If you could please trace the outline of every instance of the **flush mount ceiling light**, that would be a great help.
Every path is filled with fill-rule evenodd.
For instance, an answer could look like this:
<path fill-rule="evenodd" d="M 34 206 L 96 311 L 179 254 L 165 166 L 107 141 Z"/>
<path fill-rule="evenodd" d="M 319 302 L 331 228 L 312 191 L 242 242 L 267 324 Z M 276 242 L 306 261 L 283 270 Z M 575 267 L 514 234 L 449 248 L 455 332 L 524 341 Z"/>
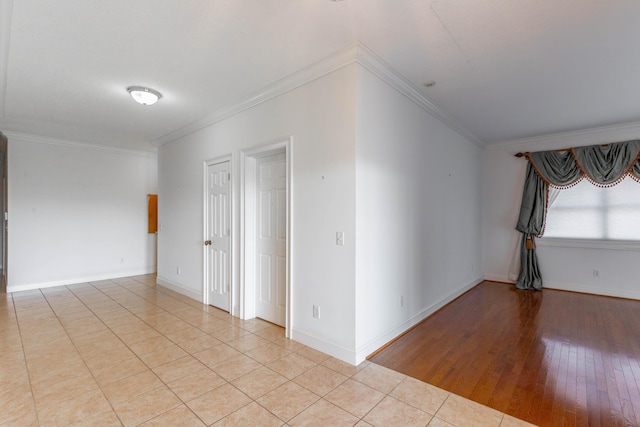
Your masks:
<path fill-rule="evenodd" d="M 430 88 L 434 86 L 435 86 L 436 82 L 432 80 L 425 82 L 423 85 L 428 88 Z"/>
<path fill-rule="evenodd" d="M 139 86 L 131 86 L 127 88 L 127 90 L 133 99 L 140 104 L 145 105 L 152 105 L 156 103 L 162 96 L 162 94 L 156 90 L 150 88 Z"/>

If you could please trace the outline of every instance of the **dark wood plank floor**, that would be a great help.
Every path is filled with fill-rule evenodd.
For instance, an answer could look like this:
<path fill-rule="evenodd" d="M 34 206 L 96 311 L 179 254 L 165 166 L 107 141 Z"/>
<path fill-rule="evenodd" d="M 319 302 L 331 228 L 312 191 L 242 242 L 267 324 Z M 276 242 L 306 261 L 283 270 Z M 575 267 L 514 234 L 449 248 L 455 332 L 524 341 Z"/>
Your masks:
<path fill-rule="evenodd" d="M 490 282 L 483 282 L 426 320 L 410 332 L 371 358 L 372 361 L 529 422 L 542 426 L 640 426 L 640 301 L 620 299 L 545 289 L 541 292 L 521 291 L 510 285 Z"/>

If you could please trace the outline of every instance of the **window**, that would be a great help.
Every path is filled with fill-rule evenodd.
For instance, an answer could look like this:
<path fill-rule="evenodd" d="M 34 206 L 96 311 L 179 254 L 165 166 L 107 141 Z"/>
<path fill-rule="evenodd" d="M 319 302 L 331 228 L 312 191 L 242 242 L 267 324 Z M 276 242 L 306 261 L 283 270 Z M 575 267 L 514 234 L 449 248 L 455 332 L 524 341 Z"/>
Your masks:
<path fill-rule="evenodd" d="M 620 183 L 610 188 L 602 188 L 594 185 L 585 179 L 573 187 L 561 190 L 550 190 L 557 191 L 557 196 L 554 201 L 550 194 L 544 237 L 559 238 L 603 240 L 623 240 L 640 241 L 640 183 L 636 182 L 631 178 L 627 177 Z"/>

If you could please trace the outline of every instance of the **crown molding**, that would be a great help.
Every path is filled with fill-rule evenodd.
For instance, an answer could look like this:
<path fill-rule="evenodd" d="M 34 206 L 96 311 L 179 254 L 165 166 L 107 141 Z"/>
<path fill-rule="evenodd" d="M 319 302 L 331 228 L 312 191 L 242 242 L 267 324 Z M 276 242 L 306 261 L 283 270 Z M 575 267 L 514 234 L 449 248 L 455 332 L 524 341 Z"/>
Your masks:
<path fill-rule="evenodd" d="M 128 149 L 124 148 L 100 145 L 77 141 L 65 140 L 16 132 L 8 131 L 3 131 L 3 134 L 7 137 L 10 143 L 14 139 L 20 141 L 59 146 L 69 148 L 79 149 L 93 151 L 118 153 L 123 154 L 140 156 L 148 158 L 157 158 L 157 153 L 145 151 Z"/>
<path fill-rule="evenodd" d="M 419 92 L 414 85 L 402 77 L 400 73 L 393 68 L 365 46 L 358 43 L 355 61 L 356 62 L 388 84 L 424 110 L 435 117 L 469 141 L 481 147 L 485 147 L 485 142 L 472 133 L 467 129 L 458 121 L 442 109 Z"/>
<path fill-rule="evenodd" d="M 640 122 L 624 123 L 584 129 L 513 140 L 487 144 L 486 150 L 501 149 L 518 149 L 524 147 L 539 146 L 541 150 L 550 149 L 608 143 L 630 140 L 635 139 L 640 139 Z"/>
<path fill-rule="evenodd" d="M 152 145 L 161 146 L 171 142 L 226 119 L 308 83 L 354 62 L 357 45 L 352 45 L 332 55 L 270 85 L 255 93 L 244 100 L 240 101 L 206 116 L 190 124 L 169 133 L 153 141 Z"/>
<path fill-rule="evenodd" d="M 469 141 L 484 148 L 484 142 L 471 133 L 450 115 L 426 98 L 410 83 L 395 70 L 362 44 L 358 42 L 347 47 L 266 87 L 243 100 L 226 107 L 152 141 L 154 146 L 160 146 L 174 141 L 279 96 L 351 64 L 357 63 L 374 74 L 427 112 L 434 116 Z"/>
<path fill-rule="evenodd" d="M 13 0 L 7 0 L 5 1 L 0 1 L 0 117 L 4 117 L 5 113 L 7 80 L 8 76 L 8 68 L 11 32 L 11 24 L 13 8 Z"/>

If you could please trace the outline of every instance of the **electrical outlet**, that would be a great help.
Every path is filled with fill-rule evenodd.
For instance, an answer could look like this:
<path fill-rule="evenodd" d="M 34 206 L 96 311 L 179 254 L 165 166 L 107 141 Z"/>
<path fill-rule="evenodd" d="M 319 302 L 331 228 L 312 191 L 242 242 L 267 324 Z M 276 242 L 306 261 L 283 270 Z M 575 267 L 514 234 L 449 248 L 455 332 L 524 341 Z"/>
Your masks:
<path fill-rule="evenodd" d="M 593 277 L 597 277 L 596 278 L 600 277 L 600 273 L 599 270 L 595 269 L 593 269 Z"/>
<path fill-rule="evenodd" d="M 313 305 L 313 317 L 317 319 L 320 319 L 320 307 L 317 305 Z"/>
<path fill-rule="evenodd" d="M 344 245 L 344 232 L 336 232 L 336 245 L 340 245 L 340 246 Z"/>

